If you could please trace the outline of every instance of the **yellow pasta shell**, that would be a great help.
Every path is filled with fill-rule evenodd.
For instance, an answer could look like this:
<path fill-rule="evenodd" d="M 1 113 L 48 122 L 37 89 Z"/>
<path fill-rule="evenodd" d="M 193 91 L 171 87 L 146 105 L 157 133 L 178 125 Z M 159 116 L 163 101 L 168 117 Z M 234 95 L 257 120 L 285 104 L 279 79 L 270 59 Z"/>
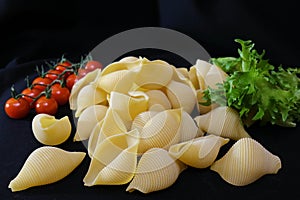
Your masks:
<path fill-rule="evenodd" d="M 76 82 L 72 88 L 70 95 L 69 100 L 70 109 L 72 110 L 76 110 L 77 108 L 77 98 L 78 94 L 83 87 L 98 79 L 101 75 L 101 69 L 97 69 L 93 71 L 86 74 L 86 76 L 85 76 Z"/>
<path fill-rule="evenodd" d="M 168 149 L 171 145 L 179 142 L 181 138 L 180 133 L 181 113 L 181 109 L 172 109 L 170 110 L 162 111 L 152 117 L 145 125 L 142 129 L 140 133 L 140 143 L 138 153 L 144 153 L 149 149 L 155 147 L 163 148 Z"/>
<path fill-rule="evenodd" d="M 32 121 L 32 130 L 35 137 L 39 142 L 45 145 L 58 145 L 66 141 L 69 137 L 71 133 L 71 124 L 69 120 L 68 116 L 63 117 L 60 119 L 56 119 L 54 116 L 42 113 L 35 115 L 35 116 Z"/>
<path fill-rule="evenodd" d="M 75 113 L 75 117 L 79 117 L 83 110 L 90 106 L 101 103 L 103 104 L 107 104 L 105 103 L 107 100 L 107 93 L 103 90 L 99 88 L 97 88 L 94 84 L 90 84 L 83 87 L 78 94 L 77 99 L 77 109 Z"/>
<path fill-rule="evenodd" d="M 8 187 L 14 192 L 23 190 L 27 189 L 31 187 L 39 186 L 53 183 L 58 181 L 62 179 L 68 175 L 81 163 L 84 158 L 86 154 L 85 152 L 72 152 L 66 151 L 56 147 L 48 146 L 43 146 L 33 151 L 26 160 L 23 166 L 17 176 L 10 182 Z"/>
<path fill-rule="evenodd" d="M 125 75 L 130 71 L 128 70 L 118 70 L 120 71 L 115 71 L 111 73 L 104 75 L 99 79 L 98 83 L 98 87 L 102 89 L 108 93 L 109 93 L 114 90 L 115 86 L 117 85 L 119 81 L 123 79 Z"/>
<path fill-rule="evenodd" d="M 97 122 L 101 121 L 104 117 L 108 108 L 107 106 L 99 105 L 92 105 L 83 110 L 78 119 L 76 129 L 77 127 L 76 132 L 74 137 L 74 141 L 80 141 L 88 139 L 92 131 L 92 130 L 97 123 Z"/>
<path fill-rule="evenodd" d="M 218 136 L 212 135 L 206 135 L 208 136 L 198 137 L 196 138 L 188 141 L 173 145 L 169 148 L 169 154 L 178 159 L 187 165 L 192 167 L 199 168 L 205 168 L 210 166 L 215 160 L 216 159 L 220 149 L 222 146 L 229 142 L 229 140 L 227 137 L 226 139 Z"/>
<path fill-rule="evenodd" d="M 175 81 L 171 81 L 166 87 L 166 93 L 169 100 L 172 106 L 172 108 L 176 109 L 177 108 L 182 108 L 187 112 L 190 114 L 193 110 L 196 104 L 196 94 L 194 90 L 189 86 L 185 84 Z"/>
<path fill-rule="evenodd" d="M 180 137 L 180 141 L 178 142 L 182 142 L 190 140 L 194 138 L 203 136 L 204 134 L 204 132 L 200 129 L 198 127 L 194 120 L 191 116 L 191 115 L 186 112 L 187 111 L 181 110 L 182 112 L 181 117 Z"/>
<path fill-rule="evenodd" d="M 251 137 L 246 131 L 244 128 L 242 123 L 238 112 L 234 109 L 230 107 L 226 106 L 221 106 L 216 108 L 205 114 L 195 117 L 195 120 L 199 128 L 205 132 L 223 137 L 229 138 L 235 140 L 237 140 L 244 137 Z"/>
<path fill-rule="evenodd" d="M 140 132 L 141 132 L 143 128 L 146 124 L 148 122 L 159 112 L 153 111 L 145 111 L 140 113 L 134 118 L 134 119 L 131 125 L 131 130 L 136 129 Z"/>
<path fill-rule="evenodd" d="M 228 76 L 223 70 L 215 65 L 211 65 L 211 66 L 204 79 L 205 79 L 206 85 L 212 88 L 217 88 L 217 83 L 223 83 L 223 82 Z"/>
<path fill-rule="evenodd" d="M 281 161 L 279 157 L 273 154 L 266 149 L 259 143 L 255 140 L 251 138 L 243 138 L 235 142 L 235 143 L 223 157 L 216 161 L 211 165 L 210 169 L 216 172 L 227 182 L 233 185 L 238 186 L 242 186 L 250 184 L 254 182 L 264 175 L 269 174 L 276 174 L 281 167 Z"/>
<path fill-rule="evenodd" d="M 179 175 L 186 167 L 184 164 L 170 156 L 166 150 L 159 148 L 152 148 L 143 154 L 138 163 L 135 175 L 133 179 L 127 187 L 126 191 L 133 192 L 135 189 L 143 193 L 148 193 L 165 189 L 169 187 L 174 184 L 177 179 Z"/>
<path fill-rule="evenodd" d="M 133 178 L 137 163 L 137 149 L 139 141 L 138 136 L 138 132 L 136 129 L 127 133 L 123 133 L 111 136 L 102 141 L 100 144 L 98 144 L 93 155 L 88 171 L 83 181 L 85 186 L 102 185 L 118 185 L 127 183 Z"/>
<path fill-rule="evenodd" d="M 88 154 L 91 159 L 97 146 L 100 142 L 101 138 L 103 141 L 103 138 L 99 137 L 100 135 L 104 120 L 102 119 L 101 121 L 97 122 L 95 126 L 93 128 L 91 132 L 91 134 L 88 141 Z"/>

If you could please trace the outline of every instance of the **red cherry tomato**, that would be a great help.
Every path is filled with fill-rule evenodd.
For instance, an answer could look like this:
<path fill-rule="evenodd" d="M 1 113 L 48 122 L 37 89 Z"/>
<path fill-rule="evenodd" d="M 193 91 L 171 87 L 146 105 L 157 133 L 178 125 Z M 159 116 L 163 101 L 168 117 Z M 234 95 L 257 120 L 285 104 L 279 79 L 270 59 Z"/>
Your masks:
<path fill-rule="evenodd" d="M 55 115 L 58 109 L 58 104 L 54 98 L 52 97 L 41 96 L 36 102 L 35 106 L 35 110 L 37 114 L 43 113 L 51 115 Z"/>
<path fill-rule="evenodd" d="M 5 106 L 5 111 L 7 115 L 11 118 L 16 119 L 20 119 L 25 117 L 29 114 L 30 110 L 30 104 L 23 98 L 14 99 L 16 98 L 10 98 L 6 101 Z"/>
<path fill-rule="evenodd" d="M 31 88 L 27 87 L 29 88 L 25 88 L 21 93 L 25 95 L 25 96 L 22 97 L 26 100 L 27 100 L 31 107 L 32 108 L 36 107 L 35 106 L 34 104 L 36 103 L 32 103 L 35 97 L 36 98 L 42 91 L 40 90 L 35 88 Z"/>
<path fill-rule="evenodd" d="M 69 75 L 66 80 L 66 84 L 67 88 L 71 91 L 73 87 L 74 84 L 78 81 L 78 77 L 73 73 L 74 74 Z"/>
<path fill-rule="evenodd" d="M 52 83 L 53 80 L 49 78 L 45 77 L 39 77 L 35 78 L 32 82 L 32 83 L 34 86 L 34 88 L 44 91 L 46 89 L 47 85 Z"/>
<path fill-rule="evenodd" d="M 96 69 L 100 69 L 104 66 L 101 65 L 103 64 L 98 61 L 94 60 L 89 60 L 85 65 L 85 69 L 89 72 L 94 71 Z"/>
<path fill-rule="evenodd" d="M 59 105 L 65 105 L 69 100 L 70 92 L 68 88 L 66 87 L 62 87 L 59 83 L 55 83 L 55 84 L 51 86 L 51 97 L 53 97 L 56 101 L 58 104 Z"/>
<path fill-rule="evenodd" d="M 67 61 L 63 61 L 65 62 L 59 63 L 56 65 L 55 70 L 60 71 L 62 73 L 67 69 L 71 69 L 72 64 L 70 63 L 72 62 Z M 72 72 L 65 72 L 64 76 L 65 80 L 71 73 Z"/>
<path fill-rule="evenodd" d="M 83 68 L 79 68 L 78 71 L 77 76 L 78 80 L 84 77 L 89 71 L 88 70 Z"/>
<path fill-rule="evenodd" d="M 51 78 L 50 79 L 54 80 L 58 79 L 59 75 L 63 72 L 56 70 L 50 70 L 46 73 L 45 77 L 47 78 Z M 61 80 L 63 77 L 60 77 Z"/>

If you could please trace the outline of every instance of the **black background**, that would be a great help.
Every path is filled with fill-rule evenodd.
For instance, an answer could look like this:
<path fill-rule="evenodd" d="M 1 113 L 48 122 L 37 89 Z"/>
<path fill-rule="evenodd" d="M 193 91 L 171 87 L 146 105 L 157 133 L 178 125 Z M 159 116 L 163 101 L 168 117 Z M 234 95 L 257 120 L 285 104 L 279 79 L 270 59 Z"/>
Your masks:
<path fill-rule="evenodd" d="M 100 186 L 89 188 L 83 186 L 82 180 L 88 168 L 89 162 L 88 158 L 71 174 L 63 180 L 53 184 L 29 189 L 24 191 L 13 193 L 7 188 L 10 180 L 14 178 L 29 154 L 40 145 L 34 138 L 31 132 L 31 121 L 34 114 L 22 120 L 11 120 L 4 113 L 3 106 L 5 101 L 9 96 L 9 87 L 15 83 L 18 90 L 25 87 L 24 79 L 26 75 L 34 75 L 34 68 L 45 61 L 59 58 L 63 55 L 74 60 L 87 53 L 103 40 L 119 32 L 133 28 L 148 26 L 158 26 L 170 28 L 186 34 L 199 42 L 209 53 L 212 57 L 237 55 L 237 44 L 232 41 L 236 38 L 251 39 L 259 51 L 266 50 L 266 56 L 274 66 L 281 65 L 285 66 L 298 67 L 298 57 L 300 53 L 298 8 L 295 1 L 246 1 L 232 0 L 222 1 L 218 0 L 204 1 L 189 0 L 135 1 L 90 1 L 74 1 L 0 0 L 0 25 L 1 29 L 0 48 L 0 89 L 1 94 L 0 125 L 1 156 L 0 169 L 0 199 L 149 199 L 163 199 L 170 198 L 177 199 L 183 195 L 190 195 L 196 199 L 214 199 L 227 198 L 260 199 L 291 196 L 300 197 L 297 185 L 300 166 L 298 160 L 299 127 L 295 128 L 286 128 L 274 126 L 261 127 L 256 125 L 249 129 L 249 133 L 269 150 L 280 157 L 282 161 L 282 167 L 276 175 L 266 175 L 254 183 L 243 187 L 235 187 L 225 182 L 215 173 L 207 169 L 199 170 L 190 168 L 181 174 L 175 184 L 165 190 L 145 195 L 138 192 L 130 193 L 125 192 L 126 186 Z M 68 150 L 86 150 L 81 143 L 73 143 L 71 139 L 58 147 Z M 157 57 L 169 58 L 175 65 L 182 61 L 172 55 L 158 54 Z M 67 106 L 61 107 L 57 117 L 68 115 L 73 118 Z M 222 149 L 220 156 L 230 147 L 231 143 Z"/>

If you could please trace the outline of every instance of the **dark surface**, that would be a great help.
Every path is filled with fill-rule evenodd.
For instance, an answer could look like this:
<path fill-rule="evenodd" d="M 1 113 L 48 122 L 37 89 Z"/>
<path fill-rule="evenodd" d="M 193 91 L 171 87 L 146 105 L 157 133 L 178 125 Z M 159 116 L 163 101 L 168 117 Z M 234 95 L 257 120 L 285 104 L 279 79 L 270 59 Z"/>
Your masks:
<path fill-rule="evenodd" d="M 9 88 L 14 83 L 18 91 L 25 87 L 24 79 L 26 75 L 34 75 L 34 67 L 49 59 L 58 58 L 63 54 L 74 59 L 90 51 L 99 43 L 108 37 L 127 29 L 146 26 L 159 26 L 171 28 L 182 32 L 196 39 L 213 57 L 220 56 L 235 56 L 237 47 L 233 40 L 235 38 L 252 39 L 259 50 L 265 49 L 270 62 L 276 65 L 282 64 L 286 66 L 298 66 L 300 50 L 299 30 L 295 28 L 298 24 L 298 12 L 295 3 L 289 0 L 269 3 L 265 1 L 255 1 L 247 2 L 235 0 L 225 1 L 188 1 L 168 0 L 143 4 L 139 1 L 134 3 L 109 1 L 97 5 L 94 1 L 33 1 L 14 1 L 2 0 L 0 7 L 1 43 L 0 48 L 1 60 L 0 81 L 0 140 L 1 144 L 0 181 L 0 199 L 132 199 L 178 199 L 185 195 L 190 196 L 194 199 L 218 199 L 222 198 L 245 199 L 260 199 L 285 198 L 290 194 L 296 199 L 300 197 L 298 186 L 300 165 L 299 160 L 299 128 L 286 128 L 275 126 L 254 126 L 248 130 L 251 136 L 258 141 L 271 152 L 280 157 L 282 162 L 282 167 L 276 175 L 267 175 L 252 184 L 242 187 L 235 187 L 224 181 L 218 174 L 207 169 L 194 169 L 190 168 L 181 173 L 175 184 L 164 190 L 145 195 L 137 191 L 130 193 L 125 192 L 127 185 L 119 186 L 98 186 L 89 188 L 84 186 L 82 180 L 88 168 L 89 162 L 88 156 L 69 176 L 54 184 L 32 188 L 24 191 L 12 193 L 8 187 L 9 182 L 17 175 L 25 160 L 32 151 L 42 145 L 34 139 L 31 129 L 31 121 L 34 114 L 22 120 L 9 119 L 3 111 L 4 103 L 9 96 Z M 72 135 L 68 141 L 58 147 L 68 150 L 78 150 L 87 151 L 81 142 L 75 143 L 71 141 L 75 131 L 74 123 Z M 72 118 L 72 114 L 66 105 L 60 108 L 57 118 L 66 115 Z M 167 59 L 176 65 L 182 61 L 164 54 L 160 54 L 152 57 Z M 222 148 L 219 157 L 231 146 L 232 142 Z"/>

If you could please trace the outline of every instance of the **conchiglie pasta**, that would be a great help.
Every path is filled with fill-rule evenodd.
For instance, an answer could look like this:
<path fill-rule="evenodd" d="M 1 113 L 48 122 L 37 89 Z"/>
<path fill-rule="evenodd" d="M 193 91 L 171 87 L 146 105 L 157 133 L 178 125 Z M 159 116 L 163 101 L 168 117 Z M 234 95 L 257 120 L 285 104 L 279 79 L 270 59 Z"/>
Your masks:
<path fill-rule="evenodd" d="M 137 129 L 132 131 L 111 136 L 102 141 L 100 144 L 98 144 L 93 155 L 88 171 L 83 181 L 85 186 L 102 185 L 119 185 L 128 183 L 133 177 L 136 169 L 137 159 L 137 150 L 139 142 L 138 133 Z"/>
<path fill-rule="evenodd" d="M 206 136 L 200 137 L 184 142 L 173 145 L 169 148 L 169 152 L 174 158 L 178 159 L 184 163 L 185 164 L 192 167 L 199 168 L 205 168 L 210 166 L 215 160 L 216 159 L 220 149 L 222 146 L 229 142 L 229 138 L 223 138 L 218 136 L 212 135 L 208 135 Z"/>
<path fill-rule="evenodd" d="M 205 132 L 223 137 L 229 138 L 235 140 L 242 139 L 240 138 L 247 137 L 251 137 L 246 131 L 244 128 L 239 115 L 237 111 L 234 109 L 230 107 L 226 106 L 222 106 L 216 108 L 205 114 L 195 117 L 195 120 L 199 128 Z"/>
<path fill-rule="evenodd" d="M 145 111 L 140 113 L 134 118 L 134 119 L 131 125 L 131 130 L 136 129 L 140 132 L 141 132 L 143 128 L 146 124 L 147 123 L 157 114 L 159 113 L 155 111 Z"/>
<path fill-rule="evenodd" d="M 39 186 L 53 183 L 58 181 L 62 179 L 68 175 L 81 163 L 84 158 L 86 154 L 85 152 L 72 152 L 66 151 L 56 147 L 48 146 L 42 146 L 32 152 L 26 160 L 23 166 L 17 176 L 10 182 L 8 187 L 14 192 L 23 190 L 27 189 L 31 187 Z"/>
<path fill-rule="evenodd" d="M 169 100 L 172 106 L 172 108 L 182 108 L 187 112 L 190 114 L 193 110 L 196 104 L 196 94 L 192 87 L 189 86 L 185 84 L 175 81 L 171 81 L 166 87 L 166 93 Z"/>
<path fill-rule="evenodd" d="M 161 105 L 165 111 L 166 110 L 173 108 L 168 98 L 164 92 L 160 90 L 150 90 L 144 93 L 149 97 L 148 106 L 150 110 L 151 108 L 151 107 L 157 104 Z"/>
<path fill-rule="evenodd" d="M 254 182 L 264 175 L 269 174 L 276 174 L 281 167 L 281 161 L 279 157 L 273 154 L 266 149 L 259 143 L 255 140 L 251 138 L 242 138 L 235 143 L 223 157 L 216 161 L 211 165 L 210 169 L 216 172 L 227 182 L 233 185 L 238 186 L 242 186 L 250 184 Z"/>
<path fill-rule="evenodd" d="M 101 121 L 104 117 L 108 108 L 107 106 L 101 105 L 92 105 L 83 110 L 83 111 L 79 117 L 77 123 L 77 127 L 76 132 L 74 137 L 74 141 L 80 141 L 88 139 L 90 135 L 92 130 L 96 124 L 97 122 Z"/>
<path fill-rule="evenodd" d="M 182 115 L 180 127 L 180 141 L 178 142 L 182 142 L 190 140 L 194 138 L 203 136 L 204 134 L 204 132 L 200 129 L 199 129 L 194 120 L 191 116 L 191 115 L 186 112 L 187 111 L 182 110 Z"/>
<path fill-rule="evenodd" d="M 143 153 L 152 147 L 156 147 L 168 149 L 171 145 L 179 142 L 181 138 L 180 133 L 180 124 L 182 116 L 181 115 L 181 109 L 173 109 L 169 110 L 163 111 L 157 114 L 147 122 L 140 132 L 140 144 L 138 149 L 138 153 Z"/>
<path fill-rule="evenodd" d="M 125 69 L 123 70 L 115 71 L 111 73 L 107 74 L 103 76 L 99 79 L 98 84 L 97 86 L 102 89 L 108 93 L 109 93 L 114 90 L 115 87 L 119 81 L 123 79 L 125 75 L 130 71 Z"/>
<path fill-rule="evenodd" d="M 159 148 L 152 148 L 143 154 L 138 163 L 134 178 L 127 187 L 126 191 L 132 192 L 137 190 L 143 193 L 148 193 L 157 191 L 165 189 L 169 187 L 174 184 L 180 174 L 187 166 L 170 156 L 166 150 Z"/>

